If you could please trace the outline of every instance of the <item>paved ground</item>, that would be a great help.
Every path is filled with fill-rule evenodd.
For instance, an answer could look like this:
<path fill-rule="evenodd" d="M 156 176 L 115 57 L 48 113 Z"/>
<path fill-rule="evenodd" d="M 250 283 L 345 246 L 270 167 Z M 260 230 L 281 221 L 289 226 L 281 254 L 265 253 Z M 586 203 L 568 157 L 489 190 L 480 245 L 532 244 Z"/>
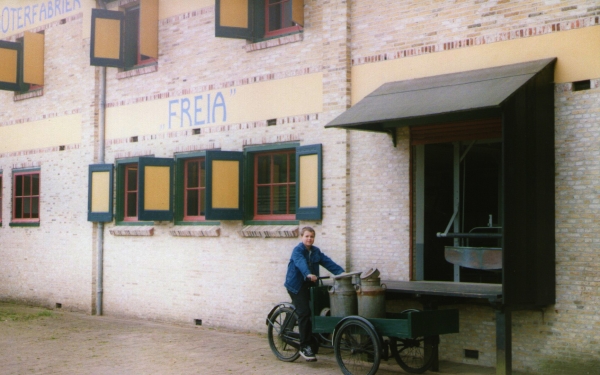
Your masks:
<path fill-rule="evenodd" d="M 242 333 L 191 325 L 185 326 L 119 319 L 105 316 L 100 317 L 57 310 L 49 310 L 5 303 L 0 303 L 0 375 L 27 374 L 159 374 L 163 375 L 172 374 L 233 374 L 290 375 L 294 374 L 311 375 L 341 375 L 332 352 L 321 353 L 317 363 L 308 363 L 300 359 L 292 363 L 279 362 L 271 352 L 265 335 Z M 441 362 L 439 374 L 482 375 L 495 374 L 495 369 Z M 390 360 L 389 364 L 383 362 L 378 375 L 404 374 L 396 363 Z"/>

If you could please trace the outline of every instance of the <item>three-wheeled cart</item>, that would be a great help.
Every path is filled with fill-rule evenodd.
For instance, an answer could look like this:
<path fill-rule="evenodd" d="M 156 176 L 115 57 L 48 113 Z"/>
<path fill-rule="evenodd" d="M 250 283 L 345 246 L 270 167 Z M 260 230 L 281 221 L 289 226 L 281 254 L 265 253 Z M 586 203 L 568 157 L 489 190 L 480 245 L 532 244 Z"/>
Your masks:
<path fill-rule="evenodd" d="M 367 374 L 371 375 L 376 373 L 382 360 L 393 356 L 398 364 L 406 371 L 412 373 L 423 373 L 429 369 L 437 357 L 437 350 L 439 342 L 439 334 L 458 333 L 459 329 L 458 309 L 428 310 L 407 310 L 400 313 L 386 313 L 386 318 L 367 318 L 357 315 L 338 317 L 328 315 L 329 305 L 328 286 L 320 286 L 311 288 L 312 331 L 315 337 L 313 351 L 318 351 L 319 346 L 333 348 L 336 360 L 343 373 L 347 375 Z M 280 303 L 273 308 L 267 318 L 269 344 L 278 359 L 285 361 L 293 361 L 299 357 L 299 337 L 294 307 L 288 303 Z"/>

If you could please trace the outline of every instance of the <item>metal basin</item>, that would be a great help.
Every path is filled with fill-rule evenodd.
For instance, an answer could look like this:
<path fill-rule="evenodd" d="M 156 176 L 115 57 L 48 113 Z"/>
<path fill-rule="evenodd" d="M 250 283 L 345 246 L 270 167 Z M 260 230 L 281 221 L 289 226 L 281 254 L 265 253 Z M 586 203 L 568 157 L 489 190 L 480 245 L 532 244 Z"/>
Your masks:
<path fill-rule="evenodd" d="M 498 269 L 502 269 L 502 248 L 498 247 L 472 247 L 450 246 L 445 246 L 445 259 L 449 262 L 466 268 L 490 270 Z"/>

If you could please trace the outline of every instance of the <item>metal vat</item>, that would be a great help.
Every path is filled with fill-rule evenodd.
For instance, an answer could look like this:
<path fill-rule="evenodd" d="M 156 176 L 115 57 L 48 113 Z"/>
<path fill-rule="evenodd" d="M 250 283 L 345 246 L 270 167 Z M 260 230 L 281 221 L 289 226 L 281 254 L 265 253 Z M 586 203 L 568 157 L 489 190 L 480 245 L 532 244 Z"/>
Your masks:
<path fill-rule="evenodd" d="M 356 291 L 352 283 L 354 275 L 361 273 L 359 272 L 355 272 L 353 273 L 346 273 L 339 275 L 333 277 L 334 282 L 333 286 L 329 289 L 331 317 L 343 317 L 351 315 L 358 315 L 358 308 Z"/>
<path fill-rule="evenodd" d="M 358 315 L 367 318 L 386 318 L 385 305 L 385 297 L 386 285 L 380 283 L 379 272 L 377 269 L 372 269 L 362 274 L 361 279 L 361 284 L 355 287 L 357 296 L 358 308 Z"/>

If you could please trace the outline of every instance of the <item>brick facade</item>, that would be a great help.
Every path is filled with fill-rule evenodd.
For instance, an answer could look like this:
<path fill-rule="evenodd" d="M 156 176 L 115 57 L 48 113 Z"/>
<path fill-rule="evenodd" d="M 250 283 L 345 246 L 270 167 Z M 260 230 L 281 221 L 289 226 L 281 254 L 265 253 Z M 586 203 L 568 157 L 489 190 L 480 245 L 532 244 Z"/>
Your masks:
<path fill-rule="evenodd" d="M 129 227 L 107 222 L 104 234 L 104 314 L 189 323 L 201 318 L 205 325 L 264 332 L 264 317 L 274 303 L 290 299 L 282 285 L 290 251 L 299 240 L 296 235 L 299 228 L 309 224 L 317 229 L 316 245 L 349 271 L 377 267 L 385 279 L 409 280 L 415 271 L 411 269 L 411 155 L 409 128 L 397 129 L 395 147 L 389 134 L 327 129 L 323 126 L 350 107 L 356 85 L 352 69 L 374 63 L 428 55 L 435 64 L 437 53 L 579 29 L 599 27 L 600 9 L 594 1 L 518 1 L 414 2 L 350 0 L 323 1 L 305 0 L 305 32 L 253 44 L 241 39 L 214 38 L 215 6 L 185 9 L 180 14 L 159 20 L 159 65 L 130 72 L 107 68 L 107 108 L 115 111 L 192 95 L 207 95 L 215 90 L 235 90 L 266 83 L 284 85 L 287 79 L 322 74 L 322 92 L 300 92 L 298 95 L 322 95 L 322 111 L 282 114 L 269 126 L 272 117 L 198 127 L 146 128 L 144 134 L 129 132 L 106 140 L 106 163 L 144 155 L 169 158 L 188 152 L 218 149 L 238 152 L 249 146 L 285 143 L 323 145 L 323 219 L 280 228 L 250 226 L 241 221 L 224 220 L 213 226 L 188 226 L 165 222 Z M 100 68 L 89 66 L 90 41 L 83 12 L 40 27 L 45 33 L 45 83 L 43 95 L 16 101 L 12 92 L 0 91 L 0 129 L 73 114 L 81 117 L 81 143 L 53 144 L 3 152 L 12 140 L 0 139 L 0 169 L 3 175 L 2 223 L 0 238 L 0 298 L 94 313 L 98 224 L 86 221 L 88 165 L 98 162 Z M 573 91 L 570 81 L 555 84 L 557 304 L 542 310 L 513 313 L 513 357 L 514 369 L 557 374 L 579 374 L 597 369 L 600 320 L 598 240 L 600 154 L 599 141 L 600 76 L 591 76 L 591 90 Z M 491 366 L 496 365 L 494 311 L 487 306 L 460 306 L 461 334 L 442 336 L 441 359 Z M 38 166 L 41 171 L 41 223 L 39 227 L 11 227 L 12 170 Z M 464 358 L 464 349 L 479 350 L 479 360 Z M 394 301 L 388 308 L 401 310 L 407 303 Z"/>

